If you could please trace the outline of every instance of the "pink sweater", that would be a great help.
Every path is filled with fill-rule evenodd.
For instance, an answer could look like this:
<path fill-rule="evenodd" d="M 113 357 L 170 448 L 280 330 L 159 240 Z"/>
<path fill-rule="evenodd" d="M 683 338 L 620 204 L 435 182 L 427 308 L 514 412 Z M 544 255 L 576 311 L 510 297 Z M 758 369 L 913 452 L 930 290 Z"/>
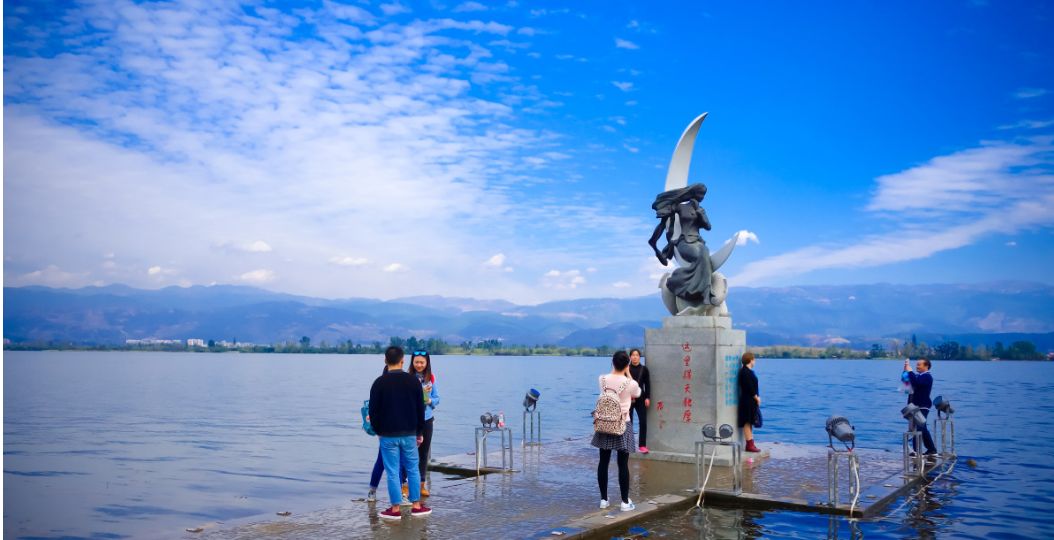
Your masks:
<path fill-rule="evenodd" d="M 619 398 L 624 420 L 629 422 L 629 412 L 632 399 L 641 396 L 641 390 L 637 382 L 633 380 L 629 380 L 622 392 L 619 394 Z M 616 375 L 606 374 L 599 377 L 598 382 L 601 394 L 605 388 L 609 388 L 613 391 L 617 391 L 619 388 L 628 378 L 621 375 Z"/>

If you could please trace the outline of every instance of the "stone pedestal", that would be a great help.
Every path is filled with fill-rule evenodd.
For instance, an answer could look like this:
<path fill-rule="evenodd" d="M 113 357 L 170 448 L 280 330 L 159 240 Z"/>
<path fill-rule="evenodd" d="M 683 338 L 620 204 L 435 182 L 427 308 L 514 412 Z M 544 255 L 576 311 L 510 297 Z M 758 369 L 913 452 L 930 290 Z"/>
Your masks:
<path fill-rule="evenodd" d="M 636 458 L 695 463 L 695 442 L 702 440 L 701 427 L 707 423 L 733 425 L 736 440 L 743 440 L 737 421 L 738 388 L 737 377 L 742 355 L 746 351 L 745 331 L 731 329 L 731 317 L 693 316 L 664 317 L 662 328 L 646 329 L 644 354 L 650 374 L 651 390 L 651 405 L 648 409 L 648 446 L 651 452 L 647 455 L 633 454 Z M 731 450 L 726 448 L 717 454 L 714 464 L 728 466 L 731 461 Z"/>

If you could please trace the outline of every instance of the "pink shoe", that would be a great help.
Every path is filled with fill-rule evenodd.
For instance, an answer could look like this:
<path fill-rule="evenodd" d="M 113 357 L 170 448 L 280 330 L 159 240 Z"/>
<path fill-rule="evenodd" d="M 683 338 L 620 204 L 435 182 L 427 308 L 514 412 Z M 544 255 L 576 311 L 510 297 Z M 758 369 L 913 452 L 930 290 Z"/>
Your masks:
<path fill-rule="evenodd" d="M 640 446 L 639 448 L 639 452 L 643 454 L 647 454 L 649 453 L 649 449 L 645 446 Z"/>

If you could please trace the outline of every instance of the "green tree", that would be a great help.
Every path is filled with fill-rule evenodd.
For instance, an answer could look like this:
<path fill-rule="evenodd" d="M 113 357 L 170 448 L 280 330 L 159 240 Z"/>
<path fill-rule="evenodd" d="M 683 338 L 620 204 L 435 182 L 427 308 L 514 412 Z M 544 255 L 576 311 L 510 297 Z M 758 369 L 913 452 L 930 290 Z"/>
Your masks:
<path fill-rule="evenodd" d="M 299 341 L 301 349 L 307 350 L 306 349 L 310 348 L 310 344 L 311 340 L 308 336 L 302 336 Z"/>
<path fill-rule="evenodd" d="M 1007 348 L 1007 359 L 1024 360 L 1033 360 L 1043 358 L 1043 355 L 1038 352 L 1034 344 L 1028 341 L 1016 341 Z"/>
<path fill-rule="evenodd" d="M 1006 355 L 1006 351 L 1001 341 L 997 341 L 992 351 L 991 356 L 994 358 L 1004 358 Z"/>

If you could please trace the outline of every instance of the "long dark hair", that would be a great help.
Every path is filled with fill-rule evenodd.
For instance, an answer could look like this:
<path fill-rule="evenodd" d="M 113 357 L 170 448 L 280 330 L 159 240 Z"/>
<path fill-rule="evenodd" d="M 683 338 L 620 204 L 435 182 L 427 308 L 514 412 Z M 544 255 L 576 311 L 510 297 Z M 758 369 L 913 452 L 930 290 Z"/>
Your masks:
<path fill-rule="evenodd" d="M 413 364 L 413 359 L 417 357 L 423 357 L 426 362 L 425 368 L 421 374 L 424 378 L 424 382 L 434 382 L 434 378 L 432 371 L 430 356 L 427 351 L 414 351 L 411 357 L 411 361 L 407 369 L 407 372 L 416 376 L 418 373 Z M 424 354 L 416 354 L 422 352 Z"/>

